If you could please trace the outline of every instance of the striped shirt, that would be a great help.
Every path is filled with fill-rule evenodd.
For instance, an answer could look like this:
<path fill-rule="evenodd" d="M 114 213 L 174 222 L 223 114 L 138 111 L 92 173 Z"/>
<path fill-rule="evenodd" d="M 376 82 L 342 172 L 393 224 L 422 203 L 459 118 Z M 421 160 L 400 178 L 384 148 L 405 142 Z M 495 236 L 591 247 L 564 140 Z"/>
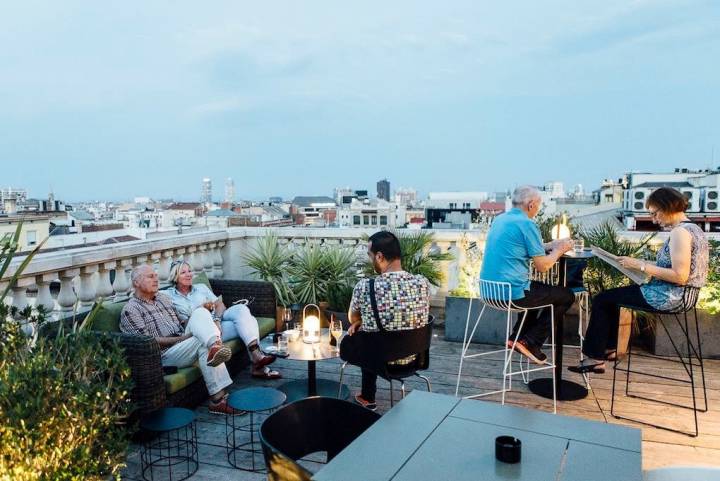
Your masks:
<path fill-rule="evenodd" d="M 138 297 L 133 294 L 121 312 L 120 321 L 120 330 L 126 333 L 150 336 L 154 338 L 163 337 L 176 337 L 184 334 L 184 328 L 173 306 L 171 299 L 166 294 L 158 293 L 154 299 L 149 301 Z"/>

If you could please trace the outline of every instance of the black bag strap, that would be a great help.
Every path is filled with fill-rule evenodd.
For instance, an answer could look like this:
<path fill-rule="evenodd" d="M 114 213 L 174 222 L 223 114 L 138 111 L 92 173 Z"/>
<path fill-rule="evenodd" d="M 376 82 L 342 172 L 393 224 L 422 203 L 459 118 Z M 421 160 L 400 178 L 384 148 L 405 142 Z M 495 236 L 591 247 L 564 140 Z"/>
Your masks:
<path fill-rule="evenodd" d="M 378 330 L 385 333 L 386 329 L 383 326 L 380 319 L 379 312 L 377 307 L 377 303 L 375 291 L 375 279 L 372 277 L 369 281 L 369 292 L 371 304 L 371 307 Z"/>

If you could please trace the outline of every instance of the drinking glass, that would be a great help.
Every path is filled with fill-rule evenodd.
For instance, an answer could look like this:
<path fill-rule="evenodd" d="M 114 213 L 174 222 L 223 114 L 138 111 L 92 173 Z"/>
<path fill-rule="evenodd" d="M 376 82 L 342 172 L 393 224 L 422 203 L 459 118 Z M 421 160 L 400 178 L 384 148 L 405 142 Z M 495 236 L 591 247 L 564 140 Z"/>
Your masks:
<path fill-rule="evenodd" d="M 341 320 L 333 320 L 330 324 L 330 331 L 331 335 L 335 338 L 336 342 L 336 346 L 334 349 L 335 352 L 339 352 L 340 339 L 343 333 L 342 324 Z"/>
<path fill-rule="evenodd" d="M 278 346 L 277 348 L 278 354 L 286 354 L 288 351 L 288 337 L 286 337 L 283 333 L 278 339 Z"/>
<path fill-rule="evenodd" d="M 574 241 L 574 250 L 579 253 L 583 251 L 584 247 L 584 239 L 582 238 L 576 238 Z"/>
<path fill-rule="evenodd" d="M 301 332 L 301 323 L 297 322 L 293 322 L 295 323 L 291 323 L 292 327 L 291 333 L 292 335 L 292 341 L 296 341 L 299 339 Z"/>

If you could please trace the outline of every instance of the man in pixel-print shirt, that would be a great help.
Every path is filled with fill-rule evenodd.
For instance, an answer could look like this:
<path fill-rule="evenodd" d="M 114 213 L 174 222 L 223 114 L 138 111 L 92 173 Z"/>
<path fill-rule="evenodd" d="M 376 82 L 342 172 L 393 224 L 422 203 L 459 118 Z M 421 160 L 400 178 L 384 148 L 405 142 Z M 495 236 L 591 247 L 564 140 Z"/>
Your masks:
<path fill-rule="evenodd" d="M 375 278 L 374 285 L 378 316 L 384 330 L 390 331 L 416 329 L 427 324 L 429 315 L 429 288 L 427 280 L 422 276 L 408 273 L 402 269 L 400 243 L 396 236 L 389 232 L 383 231 L 370 236 L 368 244 L 368 256 L 375 270 L 379 275 Z M 350 319 L 351 325 L 348 331 L 349 338 L 341 346 L 341 356 L 344 360 L 362 367 L 364 358 L 373 353 L 361 352 L 368 350 L 351 337 L 358 331 L 373 332 L 379 331 L 371 305 L 369 279 L 363 279 L 355 286 L 350 308 Z M 355 400 L 360 404 L 372 410 L 376 409 L 375 397 L 377 375 L 366 369 L 362 369 L 362 391 L 355 395 Z M 412 361 L 413 357 L 409 359 L 400 359 L 397 363 Z"/>

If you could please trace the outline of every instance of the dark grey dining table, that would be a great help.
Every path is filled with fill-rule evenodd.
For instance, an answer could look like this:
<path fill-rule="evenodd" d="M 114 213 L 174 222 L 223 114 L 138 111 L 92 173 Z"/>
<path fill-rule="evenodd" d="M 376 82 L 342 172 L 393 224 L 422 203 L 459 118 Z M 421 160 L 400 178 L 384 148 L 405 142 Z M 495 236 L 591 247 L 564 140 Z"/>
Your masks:
<path fill-rule="evenodd" d="M 451 396 L 417 391 L 412 392 L 312 477 L 318 481 L 359 481 L 388 480 L 407 481 L 440 480 L 473 481 L 477 480 L 554 481 L 642 481 L 641 433 L 639 429 L 483 401 L 456 398 Z M 516 464 L 506 464 L 495 459 L 495 438 L 502 435 L 514 436 L 522 441 L 522 461 Z"/>

